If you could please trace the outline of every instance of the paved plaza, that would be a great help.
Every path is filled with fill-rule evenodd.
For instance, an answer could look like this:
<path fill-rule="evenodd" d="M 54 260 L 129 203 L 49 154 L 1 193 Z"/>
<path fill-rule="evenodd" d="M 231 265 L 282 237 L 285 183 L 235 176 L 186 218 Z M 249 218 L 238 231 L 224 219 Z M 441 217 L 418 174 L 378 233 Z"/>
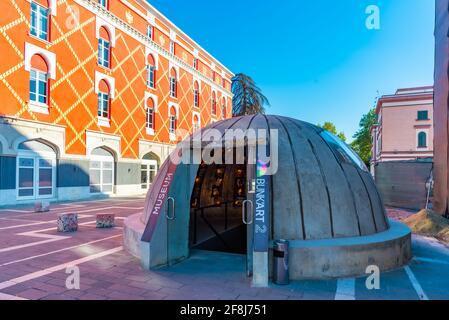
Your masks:
<path fill-rule="evenodd" d="M 381 275 L 380 290 L 367 290 L 364 278 L 321 281 L 296 281 L 287 286 L 270 285 L 270 288 L 251 288 L 250 281 L 245 275 L 245 256 L 199 251 L 193 252 L 190 259 L 180 264 L 156 271 L 143 271 L 138 261 L 122 249 L 122 228 L 124 219 L 128 216 L 143 211 L 144 198 L 114 198 L 101 200 L 54 204 L 51 211 L 46 213 L 34 213 L 31 207 L 0 209 L 0 299 L 153 299 L 224 299 L 228 300 L 307 299 L 449 299 L 449 248 L 434 239 L 414 236 L 413 243 L 414 261 L 407 267 Z M 78 232 L 69 234 L 56 233 L 56 215 L 62 212 L 78 212 L 80 228 Z M 115 213 L 117 225 L 115 229 L 95 229 L 95 217 L 96 213 Z M 78 266 L 80 273 L 80 289 L 67 289 L 66 280 L 70 275 L 67 268 Z M 392 216 L 399 218 L 408 215 L 398 210 L 389 210 Z"/>

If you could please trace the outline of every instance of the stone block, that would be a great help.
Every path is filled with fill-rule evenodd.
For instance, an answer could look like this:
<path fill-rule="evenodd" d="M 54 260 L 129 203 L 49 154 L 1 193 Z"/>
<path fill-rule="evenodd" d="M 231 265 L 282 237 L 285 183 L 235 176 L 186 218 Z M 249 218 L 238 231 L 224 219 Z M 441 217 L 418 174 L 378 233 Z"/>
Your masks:
<path fill-rule="evenodd" d="M 34 211 L 37 212 L 49 212 L 50 210 L 50 202 L 48 201 L 37 201 L 36 203 L 35 201 Z"/>
<path fill-rule="evenodd" d="M 78 230 L 78 217 L 77 213 L 60 213 L 59 215 L 58 213 L 57 224 L 57 228 L 58 232 L 65 232 L 63 233 L 70 232 L 74 232 Z"/>
<path fill-rule="evenodd" d="M 115 214 L 109 213 L 103 213 L 99 214 L 96 214 L 96 227 L 99 228 L 111 228 L 115 227 Z"/>

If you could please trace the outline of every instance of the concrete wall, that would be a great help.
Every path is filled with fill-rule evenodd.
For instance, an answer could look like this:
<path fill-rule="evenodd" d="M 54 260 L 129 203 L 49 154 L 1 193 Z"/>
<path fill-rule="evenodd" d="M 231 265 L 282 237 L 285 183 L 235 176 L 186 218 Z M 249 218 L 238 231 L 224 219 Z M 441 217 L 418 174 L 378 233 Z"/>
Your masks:
<path fill-rule="evenodd" d="M 426 200 L 426 182 L 429 178 L 432 167 L 432 162 L 418 162 L 414 161 L 408 162 L 383 162 L 376 165 L 375 170 L 375 178 L 376 184 L 380 193 L 383 198 L 385 205 L 389 206 L 406 208 L 416 210 L 424 208 Z"/>
<path fill-rule="evenodd" d="M 58 164 L 57 173 L 57 187 L 63 188 L 72 187 L 76 187 L 89 186 L 89 160 L 65 160 L 59 160 Z"/>

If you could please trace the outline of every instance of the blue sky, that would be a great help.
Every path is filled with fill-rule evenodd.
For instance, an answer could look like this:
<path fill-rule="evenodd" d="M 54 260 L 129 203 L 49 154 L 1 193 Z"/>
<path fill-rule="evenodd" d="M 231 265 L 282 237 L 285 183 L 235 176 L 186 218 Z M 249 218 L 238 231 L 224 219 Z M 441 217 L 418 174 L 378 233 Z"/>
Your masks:
<path fill-rule="evenodd" d="M 357 129 L 360 118 L 373 104 L 378 92 L 382 94 L 394 93 L 397 88 L 433 84 L 434 39 L 434 0 L 286 0 L 231 0 L 221 1 L 199 0 L 153 0 L 149 1 L 203 47 L 234 72 L 243 72 L 253 77 L 271 102 L 268 113 L 290 116 L 316 124 L 331 121 L 350 138 Z M 380 8 L 381 30 L 368 30 L 365 26 L 366 15 L 365 10 L 368 5 L 376 5 Z"/>

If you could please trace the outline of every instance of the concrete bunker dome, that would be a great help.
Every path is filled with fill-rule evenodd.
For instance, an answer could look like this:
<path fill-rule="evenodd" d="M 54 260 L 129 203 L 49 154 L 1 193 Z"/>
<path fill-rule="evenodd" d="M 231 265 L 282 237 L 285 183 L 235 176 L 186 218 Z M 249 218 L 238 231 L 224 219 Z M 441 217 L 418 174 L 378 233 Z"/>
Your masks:
<path fill-rule="evenodd" d="M 284 239 L 289 240 L 291 245 L 290 271 L 293 279 L 334 277 L 362 275 L 368 265 L 377 265 L 382 270 L 389 270 L 407 263 L 411 257 L 410 232 L 406 227 L 388 220 L 383 204 L 371 175 L 359 157 L 345 144 L 323 129 L 299 120 L 278 116 L 255 115 L 230 119 L 212 124 L 201 131 L 202 136 L 207 135 L 208 130 L 214 129 L 223 134 L 229 129 L 257 129 L 278 130 L 278 171 L 270 179 L 269 196 L 270 200 L 269 217 L 269 240 Z M 139 238 L 151 223 L 151 212 L 170 166 L 170 159 L 162 167 L 147 197 L 144 214 L 129 219 L 134 228 L 125 227 L 125 247 L 143 260 L 143 264 L 149 268 L 189 258 L 189 226 L 192 222 L 190 213 L 196 182 L 201 166 L 197 164 L 181 164 L 176 167 L 167 197 L 176 200 L 173 204 L 161 203 L 161 212 L 172 206 L 176 206 L 176 223 L 163 218 L 154 223 L 154 234 L 150 241 L 134 242 L 128 238 Z M 227 173 L 233 169 L 224 168 L 224 190 L 233 188 Z M 156 253 L 167 248 L 171 249 L 171 257 L 162 257 Z M 160 245 L 167 237 L 165 230 L 171 227 L 172 240 Z M 204 169 L 207 177 L 212 172 Z M 137 224 L 141 230 L 136 233 Z M 248 200 L 252 195 L 246 194 Z"/>

